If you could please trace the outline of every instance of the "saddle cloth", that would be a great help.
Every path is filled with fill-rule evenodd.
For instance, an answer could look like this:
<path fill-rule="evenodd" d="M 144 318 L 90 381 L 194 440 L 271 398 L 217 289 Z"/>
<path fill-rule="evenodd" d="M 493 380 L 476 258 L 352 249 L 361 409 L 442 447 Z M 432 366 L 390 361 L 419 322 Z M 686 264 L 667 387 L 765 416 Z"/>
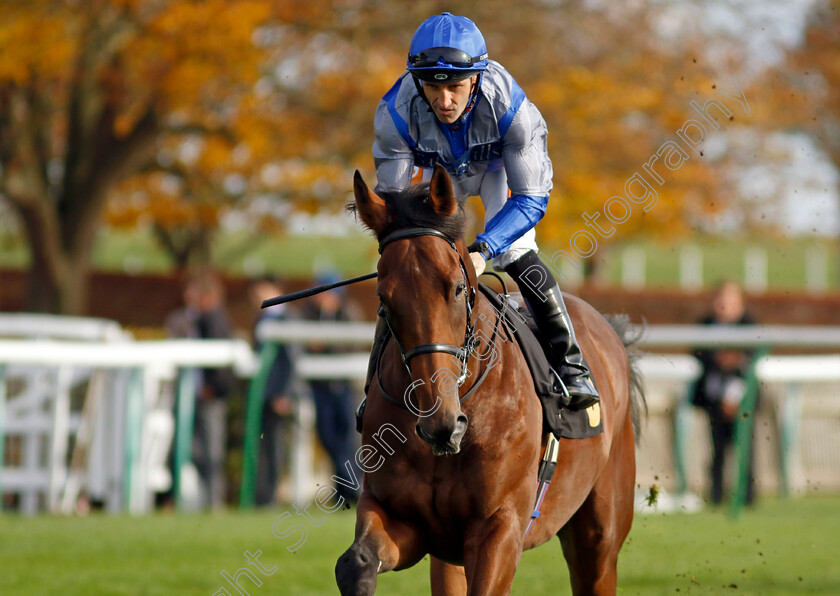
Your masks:
<path fill-rule="evenodd" d="M 533 318 L 523 303 L 518 294 L 511 294 L 509 298 L 502 295 L 483 283 L 479 283 L 480 289 L 496 311 L 502 314 L 505 327 L 516 339 L 530 370 L 536 392 L 541 403 L 543 414 L 543 431 L 553 433 L 556 438 L 576 439 L 596 436 L 604 432 L 599 402 L 583 410 L 571 410 L 563 407 L 566 400 L 558 375 L 550 365 L 539 336 L 539 331 Z"/>

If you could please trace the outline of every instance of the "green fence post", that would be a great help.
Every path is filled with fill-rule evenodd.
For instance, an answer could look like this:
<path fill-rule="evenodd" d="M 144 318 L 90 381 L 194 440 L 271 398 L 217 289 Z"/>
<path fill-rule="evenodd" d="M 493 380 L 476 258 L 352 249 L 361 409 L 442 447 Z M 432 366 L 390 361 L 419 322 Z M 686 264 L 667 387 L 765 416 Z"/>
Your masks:
<path fill-rule="evenodd" d="M 5 464 L 5 414 L 6 392 L 5 374 L 6 370 L 5 365 L 0 365 L 0 512 L 2 512 L 2 484 L 3 468 Z"/>
<path fill-rule="evenodd" d="M 260 435 L 262 420 L 262 411 L 267 380 L 278 351 L 278 344 L 274 342 L 266 342 L 260 351 L 259 370 L 250 383 L 247 401 L 246 416 L 246 422 L 243 451 L 243 464 L 240 492 L 240 509 L 248 509 L 253 508 L 255 500 L 257 464 L 258 459 Z"/>
<path fill-rule="evenodd" d="M 140 368 L 133 368 L 129 378 L 126 398 L 124 462 L 123 490 L 125 509 L 131 513 L 135 504 L 135 474 L 139 472 L 138 467 L 141 445 L 142 419 L 144 384 L 144 371 Z"/>
<path fill-rule="evenodd" d="M 770 352 L 770 346 L 762 346 L 754 353 L 753 360 L 745 378 L 745 393 L 740 405 L 735 426 L 735 451 L 737 459 L 736 476 L 730 496 L 730 514 L 732 518 L 737 519 L 745 505 L 750 473 L 750 463 L 753 447 L 753 433 L 755 421 L 755 408 L 759 390 L 759 383 L 756 372 L 756 366 L 759 360 Z"/>
<path fill-rule="evenodd" d="M 693 419 L 693 408 L 688 402 L 690 388 L 689 384 L 675 402 L 674 411 L 674 442 L 673 446 L 674 468 L 676 479 L 676 493 L 681 495 L 687 493 L 688 485 L 686 459 L 689 444 L 691 439 L 691 434 Z"/>
<path fill-rule="evenodd" d="M 782 496 L 789 497 L 791 493 L 791 464 L 798 436 L 801 416 L 801 385 L 796 382 L 790 382 L 787 387 L 787 391 L 781 406 L 781 413 L 779 451 L 780 492 Z"/>
<path fill-rule="evenodd" d="M 192 368 L 180 368 L 178 372 L 177 380 L 175 433 L 172 476 L 173 490 L 176 506 L 179 510 L 183 509 L 184 503 L 182 475 L 184 467 L 192 462 L 192 444 L 194 429 L 194 417 L 196 393 L 196 370 Z"/>

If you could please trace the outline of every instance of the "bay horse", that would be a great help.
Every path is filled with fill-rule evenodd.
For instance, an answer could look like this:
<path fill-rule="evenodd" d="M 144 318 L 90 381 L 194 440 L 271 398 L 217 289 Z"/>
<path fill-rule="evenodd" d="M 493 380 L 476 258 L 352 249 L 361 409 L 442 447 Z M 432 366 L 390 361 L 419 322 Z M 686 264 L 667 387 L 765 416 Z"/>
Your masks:
<path fill-rule="evenodd" d="M 559 535 L 574 594 L 616 594 L 618 552 L 630 529 L 634 510 L 635 440 L 643 397 L 637 390 L 626 346 L 608 321 L 586 302 L 567 294 L 566 301 L 581 346 L 601 394 L 602 434 L 586 439 L 560 439 L 555 476 L 542 503 L 541 512 L 526 535 L 535 501 L 538 467 L 549 436 L 543 433 L 541 409 L 528 368 L 516 342 L 503 340 L 497 313 L 477 288 L 477 279 L 463 237 L 465 216 L 445 169 L 437 166 L 430 182 L 399 193 L 376 194 L 369 189 L 357 170 L 354 181 L 355 202 L 347 205 L 380 240 L 377 292 L 393 337 L 381 352 L 378 381 L 371 382 L 364 414 L 360 465 L 365 472 L 357 512 L 354 542 L 335 564 L 336 579 L 342 595 L 373 595 L 379 573 L 409 568 L 430 553 L 432 594 L 508 595 L 522 553 Z M 494 333 L 474 333 L 477 320 L 490 321 Z M 483 357 L 492 350 L 496 361 Z"/>

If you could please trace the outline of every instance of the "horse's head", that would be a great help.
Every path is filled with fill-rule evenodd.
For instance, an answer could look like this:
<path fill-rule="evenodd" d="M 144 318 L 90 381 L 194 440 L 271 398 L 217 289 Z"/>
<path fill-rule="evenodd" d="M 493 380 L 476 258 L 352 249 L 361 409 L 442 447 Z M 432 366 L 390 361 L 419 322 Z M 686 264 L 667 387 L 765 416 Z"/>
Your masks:
<path fill-rule="evenodd" d="M 451 182 L 445 170 L 438 165 L 429 184 L 418 185 L 402 193 L 384 193 L 381 197 L 369 189 L 357 170 L 354 181 L 355 209 L 364 224 L 377 234 L 380 244 L 377 292 L 411 380 L 403 396 L 406 407 L 417 415 L 416 433 L 431 446 L 434 455 L 458 454 L 468 421 L 460 407 L 459 389 L 466 375 L 466 362 L 474 346 L 473 325 L 471 314 L 475 299 L 476 277 L 463 240 L 464 212 L 454 195 Z"/>

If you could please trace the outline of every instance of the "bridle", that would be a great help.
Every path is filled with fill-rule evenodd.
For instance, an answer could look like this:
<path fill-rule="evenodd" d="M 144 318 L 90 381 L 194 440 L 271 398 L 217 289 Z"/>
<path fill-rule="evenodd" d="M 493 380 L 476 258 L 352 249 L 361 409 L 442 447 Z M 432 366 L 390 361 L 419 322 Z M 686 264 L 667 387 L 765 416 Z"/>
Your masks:
<path fill-rule="evenodd" d="M 379 245 L 379 252 L 380 256 L 389 244 L 399 240 L 423 236 L 433 236 L 443 239 L 458 254 L 459 262 L 469 294 L 466 301 L 466 326 L 463 344 L 460 348 L 449 344 L 435 343 L 418 345 L 406 351 L 394 331 L 391 321 L 385 315 L 385 320 L 391 333 L 398 347 L 404 365 L 411 377 L 410 360 L 415 356 L 432 353 L 447 353 L 456 357 L 461 363 L 461 372 L 458 378 L 458 386 L 462 385 L 467 375 L 467 363 L 469 359 L 479 342 L 475 335 L 475 325 L 472 321 L 472 313 L 476 297 L 476 289 L 470 283 L 463 257 L 454 242 L 441 232 L 433 228 L 413 227 L 395 231 L 382 239 Z"/>
<path fill-rule="evenodd" d="M 379 243 L 379 254 L 381 255 L 386 247 L 395 241 L 422 236 L 434 236 L 442 239 L 456 252 L 468 293 L 466 301 L 466 325 L 464 339 L 461 347 L 440 343 L 421 344 L 405 350 L 396 333 L 384 307 L 380 305 L 380 314 L 385 319 L 388 329 L 396 344 L 402 360 L 410 378 L 413 378 L 409 361 L 417 355 L 433 353 L 445 353 L 455 356 L 461 364 L 461 370 L 456 382 L 458 389 L 464 384 L 469 373 L 468 368 L 470 358 L 480 343 L 480 339 L 476 335 L 476 326 L 472 319 L 478 289 L 470 283 L 463 256 L 453 241 L 441 232 L 433 228 L 413 227 L 395 231 L 385 236 Z M 377 361 L 377 379 L 381 392 L 387 401 L 405 407 L 403 402 L 392 397 L 382 388 L 379 366 L 386 342 L 383 342 Z M 484 371 L 467 393 L 460 397 L 461 402 L 471 395 L 483 381 L 492 366 L 486 366 Z M 498 314 L 488 350 L 492 350 L 492 345 L 497 333 L 501 316 Z"/>

